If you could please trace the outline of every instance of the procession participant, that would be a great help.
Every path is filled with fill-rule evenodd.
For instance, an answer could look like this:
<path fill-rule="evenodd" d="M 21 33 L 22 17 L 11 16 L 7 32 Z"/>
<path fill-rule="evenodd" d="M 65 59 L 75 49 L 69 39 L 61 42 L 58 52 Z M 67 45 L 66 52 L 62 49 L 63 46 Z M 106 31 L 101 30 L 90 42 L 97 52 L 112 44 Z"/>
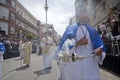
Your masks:
<path fill-rule="evenodd" d="M 19 53 L 22 60 L 24 56 L 24 42 L 23 44 L 22 39 L 19 44 Z"/>
<path fill-rule="evenodd" d="M 24 43 L 24 62 L 28 68 L 29 66 L 30 68 L 30 64 L 31 60 L 30 62 L 30 56 L 32 53 L 32 43 L 29 41 L 28 41 Z"/>
<path fill-rule="evenodd" d="M 98 63 L 101 64 L 102 64 L 105 57 L 105 48 L 103 42 L 98 33 L 93 27 L 88 24 L 88 11 L 86 7 L 86 5 L 83 0 L 76 0 L 75 2 L 75 6 L 76 16 L 78 19 L 77 23 L 73 25 L 68 27 L 64 33 L 59 45 L 58 52 L 57 50 L 56 54 L 62 49 L 64 43 L 68 38 L 70 39 L 74 39 L 76 44 L 74 46 L 70 51 L 72 52 L 70 53 L 76 52 L 77 55 L 86 56 L 92 55 L 92 54 L 94 50 L 94 56 L 89 57 L 83 60 L 74 62 L 70 62 L 66 63 L 63 67 L 65 72 L 64 71 L 64 76 L 60 76 L 60 80 L 100 80 L 99 66 Z M 55 56 L 57 57 L 56 55 Z"/>
<path fill-rule="evenodd" d="M 3 59 L 3 55 L 6 49 L 5 48 L 5 47 L 3 43 L 1 39 L 0 42 L 0 80 L 2 80 L 2 65 Z"/>
<path fill-rule="evenodd" d="M 41 44 L 42 50 L 43 60 L 44 68 L 47 69 L 51 69 L 52 68 L 51 64 L 52 66 L 52 61 L 51 54 L 52 54 L 55 47 L 55 42 L 54 44 L 53 39 L 46 34 L 45 37 L 44 36 L 41 40 Z"/>

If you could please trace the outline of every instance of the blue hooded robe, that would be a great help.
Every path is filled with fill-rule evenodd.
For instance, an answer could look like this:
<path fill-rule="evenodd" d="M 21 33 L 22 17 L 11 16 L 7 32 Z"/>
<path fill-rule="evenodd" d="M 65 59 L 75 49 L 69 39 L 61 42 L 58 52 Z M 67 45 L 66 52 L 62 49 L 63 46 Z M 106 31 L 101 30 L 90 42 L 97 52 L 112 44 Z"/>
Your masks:
<path fill-rule="evenodd" d="M 4 44 L 0 42 L 0 51 L 6 51 Z"/>
<path fill-rule="evenodd" d="M 86 27 L 90 35 L 90 37 L 93 47 L 93 49 L 98 49 L 96 48 L 101 47 L 104 52 L 106 51 L 106 49 L 102 40 L 99 35 L 99 33 L 92 27 L 88 24 L 85 24 Z M 78 28 L 80 25 L 80 23 L 77 23 L 77 24 L 67 27 L 67 28 L 62 37 L 60 41 L 58 51 L 61 50 L 64 43 L 68 38 L 71 39 L 73 38 L 74 39 L 76 35 Z M 73 46 L 68 47 L 71 49 Z"/>

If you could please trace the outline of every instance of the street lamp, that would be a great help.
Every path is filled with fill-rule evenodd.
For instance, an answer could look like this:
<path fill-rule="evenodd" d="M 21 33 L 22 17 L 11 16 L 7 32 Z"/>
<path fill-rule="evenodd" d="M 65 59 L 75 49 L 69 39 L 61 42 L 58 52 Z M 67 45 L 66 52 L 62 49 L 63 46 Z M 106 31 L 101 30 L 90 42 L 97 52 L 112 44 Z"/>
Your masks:
<path fill-rule="evenodd" d="M 48 8 L 47 0 L 45 0 L 45 7 L 44 8 L 46 12 L 46 25 L 47 23 L 47 13 L 49 6 Z"/>

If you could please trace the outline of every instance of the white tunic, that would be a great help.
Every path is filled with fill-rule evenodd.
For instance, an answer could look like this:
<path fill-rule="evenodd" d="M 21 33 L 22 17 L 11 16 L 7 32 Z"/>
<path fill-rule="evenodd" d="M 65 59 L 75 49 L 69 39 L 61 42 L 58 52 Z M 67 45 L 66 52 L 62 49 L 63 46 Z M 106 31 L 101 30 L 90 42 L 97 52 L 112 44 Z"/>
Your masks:
<path fill-rule="evenodd" d="M 52 38 L 50 37 L 46 37 L 48 38 L 42 38 L 41 43 L 42 50 L 43 60 L 44 68 L 47 68 L 52 66 L 52 57 L 51 57 L 56 47 L 55 48 L 55 44 Z M 47 44 L 49 45 L 46 45 Z"/>
<path fill-rule="evenodd" d="M 0 80 L 2 80 L 2 67 L 3 57 L 4 51 L 0 51 Z"/>
<path fill-rule="evenodd" d="M 20 57 L 23 58 L 24 56 L 24 43 L 22 43 L 19 45 L 19 49 Z"/>
<path fill-rule="evenodd" d="M 102 62 L 105 56 L 104 52 L 101 57 L 95 56 L 87 58 L 81 61 L 74 62 L 70 62 L 66 63 L 60 62 L 60 70 L 61 74 L 60 77 L 61 75 L 61 80 L 101 80 L 99 79 L 100 77 L 99 70 L 98 61 L 101 65 L 102 63 Z M 78 29 L 77 33 L 76 34 L 75 41 L 76 41 L 80 40 L 86 33 L 86 37 L 88 40 L 88 44 L 86 45 L 77 47 L 76 51 L 77 53 L 78 54 L 84 56 L 88 56 L 92 54 L 92 49 L 93 51 L 92 46 L 92 44 L 89 36 L 89 32 L 88 31 L 84 25 L 81 25 Z M 74 49 L 70 50 L 72 51 L 76 50 Z"/>

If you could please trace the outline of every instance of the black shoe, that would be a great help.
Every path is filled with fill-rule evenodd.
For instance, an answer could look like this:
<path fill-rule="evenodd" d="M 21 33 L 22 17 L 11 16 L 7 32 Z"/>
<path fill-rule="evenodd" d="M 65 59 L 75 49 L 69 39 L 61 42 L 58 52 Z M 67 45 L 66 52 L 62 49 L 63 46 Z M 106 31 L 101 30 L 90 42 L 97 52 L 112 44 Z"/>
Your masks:
<path fill-rule="evenodd" d="M 47 69 L 52 69 L 52 67 L 46 67 L 48 68 L 44 68 Z"/>
<path fill-rule="evenodd" d="M 30 67 L 31 66 L 27 64 L 26 67 Z"/>
<path fill-rule="evenodd" d="M 47 67 L 50 69 L 52 69 L 52 67 Z"/>

